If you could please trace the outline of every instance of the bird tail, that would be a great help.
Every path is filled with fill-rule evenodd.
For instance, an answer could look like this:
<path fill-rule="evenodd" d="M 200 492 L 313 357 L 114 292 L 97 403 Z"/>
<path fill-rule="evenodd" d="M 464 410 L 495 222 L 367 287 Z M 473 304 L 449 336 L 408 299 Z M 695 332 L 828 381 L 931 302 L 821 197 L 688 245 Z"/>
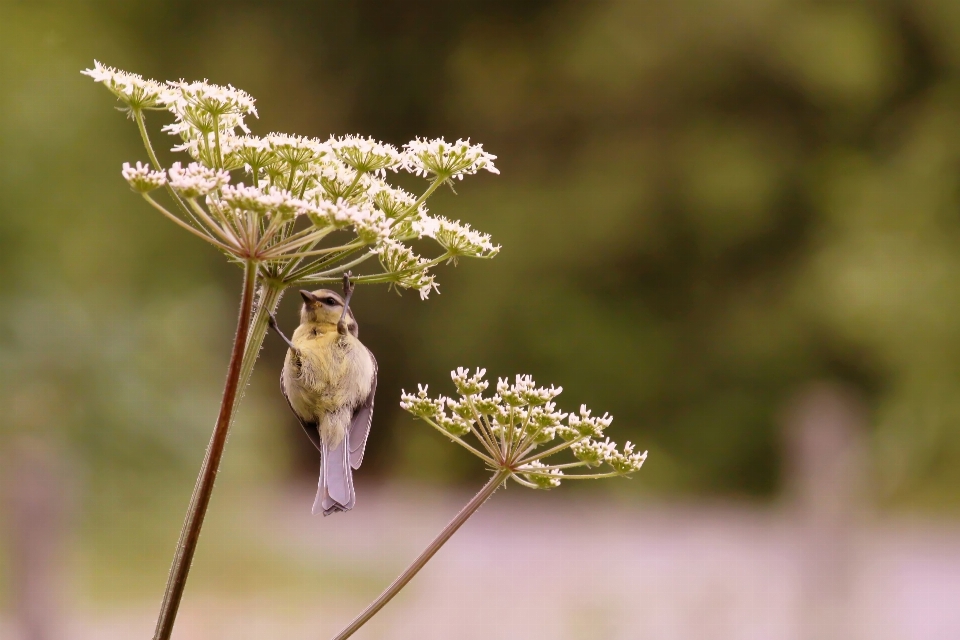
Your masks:
<path fill-rule="evenodd" d="M 351 466 L 348 459 L 348 437 L 344 437 L 336 447 L 330 450 L 325 442 L 321 441 L 321 470 L 317 493 L 312 511 L 314 515 L 322 511 L 324 516 L 341 511 L 347 511 L 353 508 L 355 504 L 355 494 Z"/>

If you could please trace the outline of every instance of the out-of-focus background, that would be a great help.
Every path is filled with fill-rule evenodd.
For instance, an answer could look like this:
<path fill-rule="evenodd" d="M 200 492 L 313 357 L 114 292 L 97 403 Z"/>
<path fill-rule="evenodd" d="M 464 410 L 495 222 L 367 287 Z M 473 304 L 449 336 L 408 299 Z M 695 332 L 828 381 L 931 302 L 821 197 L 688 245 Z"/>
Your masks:
<path fill-rule="evenodd" d="M 355 512 L 325 519 L 308 516 L 319 462 L 278 392 L 281 345 L 270 335 L 230 441 L 175 638 L 323 638 L 343 626 L 405 565 L 484 480 L 479 464 L 398 410 L 399 390 L 424 382 L 445 393 L 454 366 L 485 366 L 492 376 L 531 373 L 539 382 L 564 385 L 563 407 L 586 405 L 616 416 L 610 434 L 651 452 L 637 477 L 536 493 L 513 487 L 498 494 L 359 638 L 954 639 L 960 636 L 960 5 L 956 0 L 610 0 L 267 2 L 0 2 L 0 637 L 21 640 L 149 637 L 182 517 L 217 409 L 234 323 L 241 274 L 213 251 L 166 222 L 128 189 L 118 173 L 122 162 L 146 159 L 134 126 L 117 111 L 109 93 L 78 73 L 96 60 L 158 79 L 202 79 L 244 88 L 259 100 L 254 133 L 365 134 L 399 145 L 416 136 L 469 137 L 497 155 L 501 176 L 479 175 L 432 199 L 432 210 L 488 230 L 503 247 L 500 257 L 437 269 L 442 294 L 428 300 L 362 287 L 354 308 L 381 369 L 376 414 Z M 289 295 L 281 307 L 281 323 L 292 328 L 297 304 Z"/>

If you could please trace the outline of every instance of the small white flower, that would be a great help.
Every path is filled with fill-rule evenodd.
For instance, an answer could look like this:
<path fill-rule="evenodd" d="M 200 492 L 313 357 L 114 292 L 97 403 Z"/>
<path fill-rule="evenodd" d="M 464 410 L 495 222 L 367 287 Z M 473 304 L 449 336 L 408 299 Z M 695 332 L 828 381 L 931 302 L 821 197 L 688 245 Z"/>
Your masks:
<path fill-rule="evenodd" d="M 502 408 L 501 405 L 502 399 L 497 395 L 495 394 L 490 397 L 485 397 L 477 396 L 472 399 L 475 406 L 480 413 L 486 415 L 495 415 L 500 413 Z"/>
<path fill-rule="evenodd" d="M 533 406 L 530 411 L 530 421 L 533 426 L 549 429 L 554 429 L 560 426 L 561 421 L 567 417 L 567 414 L 557 410 L 554 402 L 547 402 L 539 406 Z M 560 389 L 559 387 L 556 394 L 559 394 Z M 530 403 L 538 405 L 541 403 Z"/>
<path fill-rule="evenodd" d="M 624 453 L 618 453 L 609 461 L 611 465 L 617 472 L 626 474 L 637 471 L 641 468 L 647 457 L 647 452 L 638 453 L 634 451 L 634 445 L 628 440 L 624 446 Z"/>
<path fill-rule="evenodd" d="M 169 184 L 187 198 L 193 198 L 205 196 L 223 187 L 229 183 L 230 177 L 228 171 L 211 169 L 195 162 L 183 168 L 178 161 L 169 168 Z"/>
<path fill-rule="evenodd" d="M 258 117 L 255 105 L 255 99 L 244 91 L 237 89 L 230 85 L 224 86 L 213 84 L 205 80 L 192 82 L 178 81 L 168 81 L 167 84 L 174 90 L 167 95 L 167 104 L 171 111 L 178 115 L 192 109 L 214 116 L 224 116 L 233 115 L 240 116 L 251 115 Z"/>
<path fill-rule="evenodd" d="M 416 202 L 416 197 L 402 189 L 394 187 L 381 180 L 371 181 L 368 194 L 376 206 L 388 217 L 397 218 L 408 213 Z M 421 204 L 421 211 L 425 210 Z"/>
<path fill-rule="evenodd" d="M 239 214 L 248 212 L 260 216 L 278 216 L 284 219 L 291 219 L 306 212 L 308 208 L 307 204 L 295 198 L 287 191 L 273 187 L 260 188 L 249 186 L 240 183 L 236 186 L 226 185 L 222 188 L 218 202 L 209 197 L 207 203 L 211 208 L 218 207 L 226 207 Z"/>
<path fill-rule="evenodd" d="M 344 164 L 333 156 L 311 166 L 311 177 L 318 183 L 323 192 L 323 197 L 331 201 L 336 201 L 340 199 L 349 200 L 357 200 L 359 196 L 366 196 L 372 179 L 368 176 L 362 174 L 358 179 L 358 172 Z"/>
<path fill-rule="evenodd" d="M 166 184 L 166 174 L 161 171 L 154 171 L 147 165 L 143 165 L 139 160 L 134 168 L 128 163 L 124 163 L 121 172 L 123 177 L 130 185 L 134 190 L 140 193 L 146 193 L 154 190 Z"/>
<path fill-rule="evenodd" d="M 570 414 L 568 421 L 570 428 L 575 430 L 585 436 L 596 437 L 600 437 L 605 429 L 612 423 L 613 418 L 605 413 L 603 417 L 592 417 L 590 410 L 585 405 L 581 405 L 580 410 L 580 416 Z"/>
<path fill-rule="evenodd" d="M 539 461 L 534 461 L 529 463 L 519 470 L 528 480 L 542 489 L 550 489 L 560 486 L 563 475 L 562 471 L 558 469 L 541 470 L 545 465 Z"/>
<path fill-rule="evenodd" d="M 315 138 L 277 133 L 271 133 L 263 139 L 279 160 L 283 161 L 292 167 L 297 168 L 322 159 L 330 153 L 329 146 Z"/>
<path fill-rule="evenodd" d="M 244 167 L 252 174 L 259 176 L 261 170 L 271 166 L 278 161 L 278 157 L 267 140 L 256 136 L 244 135 L 239 136 L 226 134 L 220 140 L 223 157 L 224 167 L 229 169 Z M 195 155 L 191 150 L 191 155 Z"/>
<path fill-rule="evenodd" d="M 469 422 L 460 416 L 456 415 L 449 417 L 445 415 L 441 415 L 436 419 L 437 424 L 454 437 L 461 437 L 471 432 L 471 427 Z"/>
<path fill-rule="evenodd" d="M 378 245 L 377 252 L 381 263 L 387 273 L 395 276 L 394 282 L 405 288 L 419 290 L 421 299 L 426 299 L 432 291 L 437 290 L 437 286 L 432 275 L 427 272 L 428 261 L 418 256 L 407 246 L 392 240 L 385 240 Z"/>
<path fill-rule="evenodd" d="M 434 176 L 439 180 L 462 179 L 464 175 L 472 175 L 483 169 L 495 174 L 500 174 L 493 162 L 497 157 L 482 150 L 482 145 L 471 145 L 469 140 L 458 140 L 454 143 L 448 143 L 442 138 L 431 140 L 417 138 L 405 145 L 402 168 L 416 175 L 426 177 Z"/>
<path fill-rule="evenodd" d="M 442 415 L 444 402 L 442 395 L 439 399 L 435 400 L 428 397 L 428 386 L 422 385 L 418 385 L 418 394 L 415 395 L 402 391 L 400 404 L 401 408 L 420 418 L 433 418 Z"/>
<path fill-rule="evenodd" d="M 81 73 L 90 77 L 96 82 L 100 82 L 132 109 L 137 110 L 155 108 L 165 102 L 169 90 L 165 85 L 153 80 L 145 79 L 139 75 L 119 70 L 113 67 L 106 66 L 95 60 L 93 69 L 84 69 Z"/>
<path fill-rule="evenodd" d="M 464 224 L 442 217 L 430 218 L 425 216 L 417 224 L 422 236 L 432 237 L 453 256 L 494 257 L 499 251 L 501 246 L 492 244 L 490 235 L 471 229 L 469 224 Z"/>
<path fill-rule="evenodd" d="M 340 228 L 352 227 L 362 241 L 367 244 L 377 244 L 390 238 L 390 221 L 379 211 L 367 206 L 356 206 L 339 198 L 334 204 L 328 201 L 314 199 L 314 204 L 310 205 L 309 210 L 311 219 L 317 227 L 333 226 Z"/>
<path fill-rule="evenodd" d="M 483 379 L 486 373 L 486 369 L 478 368 L 473 376 L 469 375 L 469 370 L 459 366 L 456 370 L 451 372 L 451 377 L 460 394 L 466 396 L 471 396 L 479 394 L 488 388 L 489 382 Z"/>
<path fill-rule="evenodd" d="M 598 466 L 601 464 L 612 461 L 618 454 L 615 443 L 612 443 L 608 437 L 603 443 L 588 438 L 573 445 L 571 449 L 574 455 L 588 466 Z"/>
<path fill-rule="evenodd" d="M 498 393 L 506 404 L 516 407 L 528 404 L 527 395 L 535 389 L 535 383 L 530 375 L 517 375 L 515 378 L 515 384 L 510 385 L 506 379 L 498 379 L 497 390 Z"/>
<path fill-rule="evenodd" d="M 177 151 L 188 151 L 191 156 L 209 166 L 221 166 L 223 151 L 217 152 L 218 139 L 233 135 L 238 127 L 245 133 L 250 133 L 244 121 L 246 115 L 257 115 L 253 98 L 245 92 L 230 86 L 221 86 L 206 82 L 168 82 L 169 90 L 161 97 L 167 109 L 175 115 L 176 122 L 164 126 L 162 130 L 181 137 L 184 143 L 173 148 Z"/>
<path fill-rule="evenodd" d="M 329 144 L 338 158 L 344 163 L 357 171 L 365 173 L 372 173 L 383 176 L 387 169 L 395 169 L 402 162 L 402 157 L 396 148 L 391 145 L 382 143 L 371 138 L 349 135 L 338 138 L 331 138 Z"/>

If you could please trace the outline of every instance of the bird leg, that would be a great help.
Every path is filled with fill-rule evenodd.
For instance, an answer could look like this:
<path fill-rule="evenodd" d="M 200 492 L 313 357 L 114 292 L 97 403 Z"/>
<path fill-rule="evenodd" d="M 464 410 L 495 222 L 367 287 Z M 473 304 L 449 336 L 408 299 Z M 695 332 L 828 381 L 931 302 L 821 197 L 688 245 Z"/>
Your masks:
<path fill-rule="evenodd" d="M 280 329 L 274 314 L 269 312 L 269 317 L 268 324 L 281 338 L 295 354 L 299 355 L 299 350 L 284 334 Z"/>
<path fill-rule="evenodd" d="M 341 335 L 346 335 L 348 331 L 345 320 L 348 312 L 350 300 L 355 289 L 355 285 L 350 280 L 351 272 L 347 271 L 343 276 L 344 308 L 337 325 L 338 333 Z"/>

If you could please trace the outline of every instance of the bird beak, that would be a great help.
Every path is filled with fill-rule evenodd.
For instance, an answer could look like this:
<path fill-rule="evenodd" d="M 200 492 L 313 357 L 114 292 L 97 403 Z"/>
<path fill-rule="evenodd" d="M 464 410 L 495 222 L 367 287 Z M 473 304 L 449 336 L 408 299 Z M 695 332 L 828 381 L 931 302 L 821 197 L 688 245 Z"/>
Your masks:
<path fill-rule="evenodd" d="M 315 296 L 311 292 L 304 290 L 300 290 L 299 292 L 303 299 L 305 303 L 310 303 L 316 300 Z"/>

